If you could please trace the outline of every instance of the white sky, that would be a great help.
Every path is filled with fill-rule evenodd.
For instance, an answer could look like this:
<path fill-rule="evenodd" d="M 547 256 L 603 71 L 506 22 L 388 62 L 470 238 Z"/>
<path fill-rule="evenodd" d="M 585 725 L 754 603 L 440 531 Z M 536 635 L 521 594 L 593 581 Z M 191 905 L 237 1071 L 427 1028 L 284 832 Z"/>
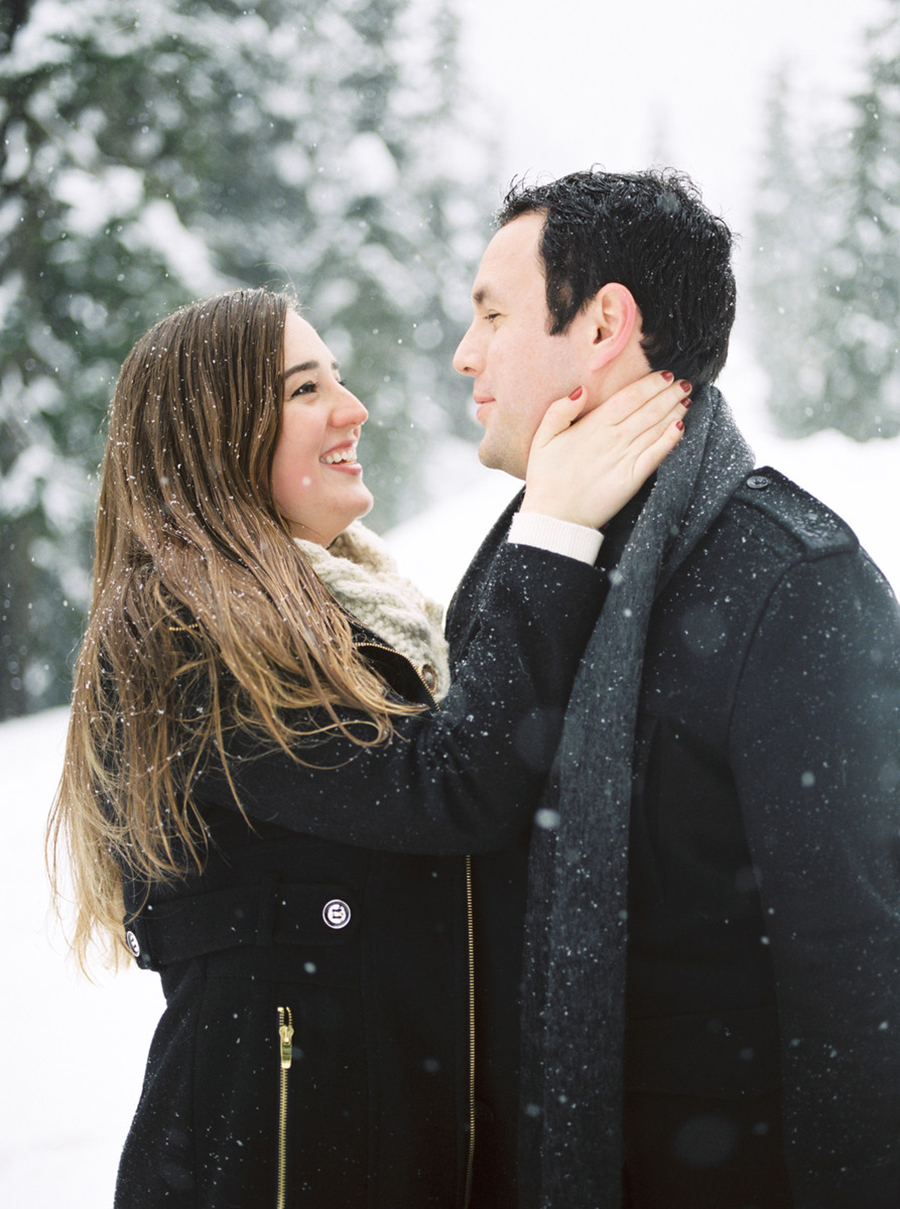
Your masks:
<path fill-rule="evenodd" d="M 612 170 L 632 170 L 657 162 L 661 147 L 669 163 L 694 175 L 707 203 L 735 227 L 746 230 L 752 187 L 759 170 L 763 102 L 771 72 L 787 58 L 794 64 L 796 83 L 806 97 L 814 120 L 834 118 L 842 97 L 853 89 L 864 55 L 863 32 L 887 10 L 884 0 L 855 0 L 854 4 L 823 3 L 819 0 L 631 0 L 456 0 L 463 20 L 462 56 L 467 73 L 480 96 L 478 109 L 500 140 L 498 187 L 515 174 L 541 172 L 556 176 L 597 162 Z"/>

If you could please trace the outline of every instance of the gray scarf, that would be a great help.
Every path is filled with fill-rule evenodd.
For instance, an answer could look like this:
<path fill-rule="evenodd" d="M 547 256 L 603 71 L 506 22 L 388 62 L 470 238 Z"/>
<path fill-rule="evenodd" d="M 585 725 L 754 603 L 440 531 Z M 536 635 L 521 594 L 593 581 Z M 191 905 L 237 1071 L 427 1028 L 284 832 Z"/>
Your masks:
<path fill-rule="evenodd" d="M 525 1115 L 520 1144 L 520 1202 L 532 1209 L 619 1209 L 622 1180 L 622 1119 L 628 872 L 627 852 L 636 720 L 648 623 L 655 599 L 700 540 L 753 465 L 753 457 L 720 393 L 710 386 L 696 393 L 680 446 L 663 465 L 612 578 L 612 586 L 573 687 L 561 742 L 530 843 L 524 967 L 522 1103 Z"/>

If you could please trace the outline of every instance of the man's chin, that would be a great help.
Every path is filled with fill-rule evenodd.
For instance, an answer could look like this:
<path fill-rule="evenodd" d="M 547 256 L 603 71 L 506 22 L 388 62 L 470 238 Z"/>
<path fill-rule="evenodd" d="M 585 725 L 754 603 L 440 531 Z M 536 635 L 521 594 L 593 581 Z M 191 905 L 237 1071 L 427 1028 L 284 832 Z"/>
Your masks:
<path fill-rule="evenodd" d="M 499 450 L 492 446 L 487 436 L 485 436 L 478 448 L 478 457 L 484 467 L 491 469 L 496 469 L 521 480 L 525 480 L 525 468 L 518 465 L 518 459 L 513 459 L 507 451 Z"/>

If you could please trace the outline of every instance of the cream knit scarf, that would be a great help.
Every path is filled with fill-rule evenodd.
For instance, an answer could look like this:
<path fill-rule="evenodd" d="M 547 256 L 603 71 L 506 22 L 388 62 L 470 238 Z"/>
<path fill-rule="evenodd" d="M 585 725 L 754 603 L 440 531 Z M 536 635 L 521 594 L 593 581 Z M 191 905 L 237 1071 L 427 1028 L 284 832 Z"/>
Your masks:
<path fill-rule="evenodd" d="M 294 539 L 306 556 L 315 572 L 339 602 L 360 622 L 412 662 L 420 673 L 429 664 L 436 672 L 437 686 L 430 691 L 438 701 L 447 693 L 450 681 L 447 644 L 443 634 L 441 606 L 425 597 L 415 585 L 400 574 L 393 558 L 380 538 L 359 522 L 354 522 L 328 548 L 299 538 Z"/>

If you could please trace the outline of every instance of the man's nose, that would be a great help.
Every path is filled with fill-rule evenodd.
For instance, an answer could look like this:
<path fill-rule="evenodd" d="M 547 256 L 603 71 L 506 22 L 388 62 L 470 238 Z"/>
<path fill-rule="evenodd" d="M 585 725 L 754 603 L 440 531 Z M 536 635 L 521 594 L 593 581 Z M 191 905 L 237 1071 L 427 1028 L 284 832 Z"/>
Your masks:
<path fill-rule="evenodd" d="M 483 364 L 483 360 L 473 336 L 473 329 L 471 325 L 460 342 L 457 348 L 452 361 L 453 367 L 459 374 L 474 376 L 479 372 Z"/>

